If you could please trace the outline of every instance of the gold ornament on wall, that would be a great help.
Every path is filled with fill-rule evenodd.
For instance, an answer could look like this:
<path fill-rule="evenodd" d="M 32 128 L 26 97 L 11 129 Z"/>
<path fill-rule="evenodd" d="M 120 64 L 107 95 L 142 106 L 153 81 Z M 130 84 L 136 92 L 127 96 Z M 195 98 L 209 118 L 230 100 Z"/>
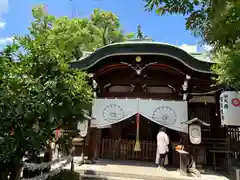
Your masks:
<path fill-rule="evenodd" d="M 141 56 L 138 56 L 135 58 L 136 62 L 141 62 Z"/>

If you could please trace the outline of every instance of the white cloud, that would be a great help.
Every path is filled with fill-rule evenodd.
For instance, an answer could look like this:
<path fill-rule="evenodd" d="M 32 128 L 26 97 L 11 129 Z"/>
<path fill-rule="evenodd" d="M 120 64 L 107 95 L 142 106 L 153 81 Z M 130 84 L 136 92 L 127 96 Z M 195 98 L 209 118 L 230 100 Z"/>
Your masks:
<path fill-rule="evenodd" d="M 6 23 L 2 21 L 0 21 L 0 30 L 5 28 Z"/>
<path fill-rule="evenodd" d="M 0 16 L 4 15 L 3 14 L 8 12 L 8 0 L 0 0 Z"/>
<path fill-rule="evenodd" d="M 193 45 L 181 44 L 183 45 L 179 46 L 180 48 L 189 53 L 196 53 L 197 51 L 197 45 Z"/>
<path fill-rule="evenodd" d="M 7 13 L 8 11 L 8 0 L 0 0 L 0 30 L 4 29 L 4 28 L 6 24 L 3 20 L 2 22 L 3 15 Z"/>
<path fill-rule="evenodd" d="M 208 52 L 212 50 L 213 50 L 214 47 L 209 45 L 203 45 L 203 49 Z"/>
<path fill-rule="evenodd" d="M 5 38 L 0 38 L 0 45 L 5 45 L 11 43 L 13 41 L 13 37 L 7 37 Z"/>

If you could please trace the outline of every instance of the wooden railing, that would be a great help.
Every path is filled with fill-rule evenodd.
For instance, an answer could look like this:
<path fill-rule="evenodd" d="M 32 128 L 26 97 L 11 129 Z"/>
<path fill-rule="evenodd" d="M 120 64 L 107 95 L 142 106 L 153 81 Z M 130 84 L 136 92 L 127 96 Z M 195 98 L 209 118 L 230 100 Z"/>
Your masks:
<path fill-rule="evenodd" d="M 230 140 L 227 138 L 203 138 L 202 140 L 202 144 L 204 145 L 206 149 L 217 150 L 230 150 Z"/>
<path fill-rule="evenodd" d="M 228 130 L 228 135 L 230 139 L 230 141 L 231 149 L 235 152 L 239 154 L 240 152 L 240 128 L 238 127 L 229 127 Z"/>
<path fill-rule="evenodd" d="M 108 139 L 104 139 L 102 140 L 101 151 L 101 158 L 117 159 L 128 160 L 140 160 L 153 161 L 155 160 L 156 150 L 156 142 L 150 141 L 141 141 L 140 143 L 141 147 L 141 151 L 140 152 L 136 152 L 134 151 L 135 141 L 121 139 L 117 140 Z"/>
<path fill-rule="evenodd" d="M 232 151 L 234 152 L 233 157 L 233 164 L 239 166 L 240 166 L 240 128 L 238 127 L 228 127 L 227 132 L 228 136 L 230 139 L 230 146 Z"/>

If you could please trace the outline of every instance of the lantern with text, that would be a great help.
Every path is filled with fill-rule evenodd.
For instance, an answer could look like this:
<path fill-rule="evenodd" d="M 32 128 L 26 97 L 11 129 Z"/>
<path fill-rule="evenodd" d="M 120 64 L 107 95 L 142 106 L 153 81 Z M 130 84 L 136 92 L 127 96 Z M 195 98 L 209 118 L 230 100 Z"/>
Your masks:
<path fill-rule="evenodd" d="M 183 123 L 188 125 L 189 137 L 191 143 L 194 144 L 200 144 L 201 142 L 201 127 L 204 126 L 209 126 L 211 125 L 202 121 L 198 118 L 192 118 L 194 119 L 190 120 L 183 122 Z"/>
<path fill-rule="evenodd" d="M 223 126 L 240 126 L 239 118 L 240 114 L 240 92 L 232 91 L 224 91 L 226 92 L 222 92 L 219 99 L 220 106 L 221 124 Z"/>

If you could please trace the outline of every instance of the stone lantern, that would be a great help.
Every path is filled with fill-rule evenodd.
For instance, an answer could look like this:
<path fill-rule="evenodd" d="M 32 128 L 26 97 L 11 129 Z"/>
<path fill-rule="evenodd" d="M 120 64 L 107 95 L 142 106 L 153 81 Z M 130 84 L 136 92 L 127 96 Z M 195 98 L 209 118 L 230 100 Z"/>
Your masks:
<path fill-rule="evenodd" d="M 73 145 L 75 149 L 74 156 L 81 156 L 81 161 L 84 162 L 84 153 L 85 137 L 87 136 L 89 124 L 89 120 L 90 122 L 93 118 L 89 116 L 86 114 L 84 114 L 84 119 L 83 121 L 78 123 L 77 126 L 78 134 L 74 139 L 73 137 L 72 144 Z"/>

